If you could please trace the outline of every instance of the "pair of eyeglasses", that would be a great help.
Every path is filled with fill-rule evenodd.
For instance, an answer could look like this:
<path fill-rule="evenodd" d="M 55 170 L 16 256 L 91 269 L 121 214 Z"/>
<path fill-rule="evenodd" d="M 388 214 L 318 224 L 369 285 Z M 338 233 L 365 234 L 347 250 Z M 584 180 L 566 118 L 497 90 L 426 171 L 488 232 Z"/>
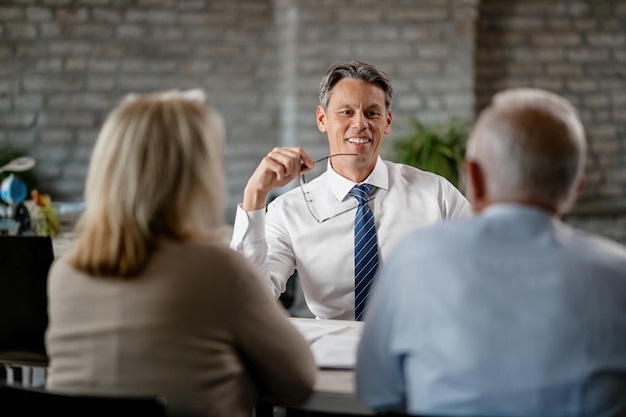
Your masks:
<path fill-rule="evenodd" d="M 344 214 L 357 208 L 358 204 L 350 208 L 340 212 L 328 217 L 322 218 L 315 214 L 315 211 L 313 207 L 314 204 L 312 196 L 308 188 L 308 184 L 305 177 L 305 173 L 301 172 L 299 176 L 300 182 L 300 187 L 308 210 L 311 215 L 316 221 L 318 223 L 323 223 L 340 215 Z M 345 153 L 337 153 L 325 157 L 315 161 L 316 165 L 318 163 L 337 156 L 356 156 L 359 154 Z M 373 196 L 368 199 L 368 202 L 375 198 Z"/>

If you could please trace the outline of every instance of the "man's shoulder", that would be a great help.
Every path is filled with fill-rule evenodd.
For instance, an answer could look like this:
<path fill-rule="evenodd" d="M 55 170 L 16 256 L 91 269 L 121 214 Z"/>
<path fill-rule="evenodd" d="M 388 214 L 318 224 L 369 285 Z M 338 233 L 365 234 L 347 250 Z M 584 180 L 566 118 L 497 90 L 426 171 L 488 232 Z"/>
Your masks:
<path fill-rule="evenodd" d="M 450 210 L 448 214 L 443 217 L 448 218 L 465 217 L 471 213 L 471 208 L 469 203 L 463 194 L 459 189 L 443 176 L 411 166 L 405 164 L 388 161 L 384 161 L 387 167 L 389 173 L 390 189 L 395 187 L 397 191 L 410 194 L 410 195 L 437 199 L 441 204 L 445 204 Z"/>
<path fill-rule="evenodd" d="M 574 251 L 578 253 L 584 253 L 592 257 L 611 259 L 626 263 L 626 245 L 600 234 L 582 229 L 563 223 L 559 231 L 559 238 L 562 244 L 569 246 Z"/>
<path fill-rule="evenodd" d="M 439 175 L 428 171 L 423 170 L 413 166 L 388 160 L 383 160 L 389 171 L 397 175 L 408 177 L 417 177 L 421 176 L 431 178 L 433 179 L 444 178 Z"/>
<path fill-rule="evenodd" d="M 424 184 L 426 183 L 446 187 L 455 187 L 446 178 L 438 174 L 420 169 L 416 167 L 400 163 L 384 160 L 390 174 L 390 177 L 397 182 L 404 182 L 408 184 Z"/>
<path fill-rule="evenodd" d="M 419 247 L 423 250 L 429 253 L 439 253 L 444 254 L 457 247 L 466 248 L 474 247 L 481 240 L 476 237 L 484 226 L 484 220 L 477 216 L 458 218 L 450 219 L 444 222 L 433 224 L 415 228 L 405 235 L 400 246 L 404 245 L 414 247 Z"/>

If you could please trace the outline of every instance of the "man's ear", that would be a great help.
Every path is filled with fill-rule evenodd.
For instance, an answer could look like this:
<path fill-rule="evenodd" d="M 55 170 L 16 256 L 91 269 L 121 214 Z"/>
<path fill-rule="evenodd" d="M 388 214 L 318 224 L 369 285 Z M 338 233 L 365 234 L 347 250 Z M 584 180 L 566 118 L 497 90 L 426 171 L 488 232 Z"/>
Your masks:
<path fill-rule="evenodd" d="M 316 118 L 318 129 L 322 132 L 326 132 L 327 129 L 326 124 L 326 113 L 324 109 L 321 105 L 318 105 L 316 114 Z"/>
<path fill-rule="evenodd" d="M 392 122 L 392 112 L 390 108 L 389 111 L 387 113 L 386 119 L 387 125 L 384 131 L 385 134 L 389 134 L 391 130 Z"/>
<path fill-rule="evenodd" d="M 578 198 L 583 189 L 585 184 L 585 180 L 584 176 L 581 176 L 581 177 L 578 181 L 575 192 L 576 198 Z"/>
<path fill-rule="evenodd" d="M 474 210 L 478 212 L 482 210 L 488 201 L 486 181 L 485 175 L 483 169 L 477 161 L 469 159 L 464 160 L 464 167 L 468 183 L 468 187 L 470 194 L 470 199 L 473 206 Z"/>

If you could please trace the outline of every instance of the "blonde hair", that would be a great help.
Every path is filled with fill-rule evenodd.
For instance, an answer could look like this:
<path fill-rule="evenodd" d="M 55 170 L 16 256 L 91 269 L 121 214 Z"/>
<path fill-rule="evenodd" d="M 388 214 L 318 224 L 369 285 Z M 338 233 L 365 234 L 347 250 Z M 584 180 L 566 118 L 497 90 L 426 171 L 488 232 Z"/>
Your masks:
<path fill-rule="evenodd" d="M 94 148 L 85 186 L 85 200 L 86 208 L 77 225 L 77 243 L 68 261 L 76 268 L 95 276 L 113 276 L 128 278 L 137 274 L 148 262 L 158 238 L 181 240 L 219 239 L 218 229 L 222 225 L 225 193 L 222 154 L 224 131 L 222 120 L 216 110 L 204 104 L 204 95 L 199 89 L 186 92 L 171 90 L 158 93 L 128 96 L 112 112 L 104 123 Z"/>

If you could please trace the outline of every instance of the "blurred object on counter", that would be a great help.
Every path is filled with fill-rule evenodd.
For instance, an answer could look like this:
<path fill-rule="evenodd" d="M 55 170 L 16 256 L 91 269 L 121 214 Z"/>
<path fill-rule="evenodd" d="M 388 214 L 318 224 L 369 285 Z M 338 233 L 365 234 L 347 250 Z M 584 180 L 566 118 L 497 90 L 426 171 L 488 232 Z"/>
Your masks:
<path fill-rule="evenodd" d="M 8 205 L 6 209 L 3 208 L 0 218 L 3 226 L 0 229 L 0 233 L 12 235 L 21 235 L 29 231 L 31 226 L 31 218 L 27 209 L 24 204 L 28 191 L 27 185 L 13 174 L 9 174 L 0 184 L 0 198 Z M 0 168 L 0 171 L 10 169 L 30 169 L 34 164 L 33 158 L 19 158 Z M 19 161 L 19 159 L 28 159 L 25 161 Z M 17 230 L 14 229 L 17 223 Z"/>
<path fill-rule="evenodd" d="M 0 182 L 10 175 L 18 173 L 17 177 L 26 184 L 28 190 L 27 197 L 30 193 L 30 190 L 38 188 L 38 180 L 36 177 L 34 168 L 36 164 L 36 160 L 33 158 L 28 156 L 29 149 L 8 148 L 0 144 Z"/>
<path fill-rule="evenodd" d="M 0 218 L 0 235 L 17 235 L 20 225 L 20 223 L 12 219 Z"/>
<path fill-rule="evenodd" d="M 25 183 L 18 178 L 13 174 L 9 174 L 0 184 L 0 196 L 4 202 L 10 205 L 16 205 L 21 203 L 27 198 L 28 189 Z"/>
<path fill-rule="evenodd" d="M 12 160 L 8 163 L 0 167 L 0 173 L 5 171 L 16 172 L 20 172 L 25 171 L 31 169 L 35 166 L 36 162 L 32 157 L 19 157 Z"/>
<path fill-rule="evenodd" d="M 14 217 L 15 221 L 19 223 L 17 234 L 22 235 L 26 234 L 30 231 L 31 227 L 31 217 L 29 211 L 23 201 L 16 206 Z"/>
<path fill-rule="evenodd" d="M 60 233 L 61 227 L 60 229 L 59 213 L 58 206 L 54 207 L 51 203 L 50 198 L 47 194 L 41 194 L 38 190 L 34 189 L 31 193 L 32 198 L 35 203 L 36 213 L 36 234 L 39 236 L 54 236 Z"/>

